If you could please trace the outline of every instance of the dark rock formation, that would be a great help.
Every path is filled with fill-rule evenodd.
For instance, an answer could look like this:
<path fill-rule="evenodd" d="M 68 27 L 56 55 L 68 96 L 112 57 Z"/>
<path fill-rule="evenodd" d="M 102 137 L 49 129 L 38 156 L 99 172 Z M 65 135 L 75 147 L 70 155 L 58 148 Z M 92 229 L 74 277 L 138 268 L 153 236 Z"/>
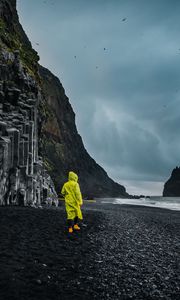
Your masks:
<path fill-rule="evenodd" d="M 68 171 L 72 170 L 78 173 L 83 194 L 90 197 L 94 196 L 119 197 L 127 196 L 125 188 L 111 180 L 106 173 L 89 155 L 85 149 L 81 138 L 77 131 L 75 123 L 75 115 L 70 104 L 68 99 L 60 82 L 50 71 L 38 65 L 39 56 L 35 50 L 33 50 L 31 44 L 19 23 L 15 0 L 2 0 L 0 3 L 0 165 L 1 169 L 0 176 L 1 178 L 0 189 L 1 204 L 13 204 L 27 203 L 31 204 L 35 203 L 40 204 L 44 196 L 49 197 L 48 193 L 55 195 L 51 176 L 55 184 L 57 191 L 60 191 L 62 184 L 67 178 Z"/>
<path fill-rule="evenodd" d="M 53 75 L 50 71 L 40 66 L 40 73 L 42 80 L 43 90 L 45 97 L 45 102 L 43 106 L 48 112 L 48 116 L 43 124 L 41 139 L 43 156 L 48 170 L 54 181 L 56 187 L 60 190 L 62 184 L 67 178 L 67 174 L 69 170 L 73 170 L 78 173 L 82 191 L 85 196 L 108 197 L 123 196 L 127 195 L 124 187 L 116 183 L 108 177 L 107 173 L 91 158 L 84 147 L 82 140 L 77 131 L 75 123 L 75 115 L 63 88 L 58 78 Z"/>
<path fill-rule="evenodd" d="M 165 197 L 180 197 L 180 167 L 176 167 L 172 172 L 171 176 L 165 184 L 164 186 L 163 195 Z"/>
<path fill-rule="evenodd" d="M 41 99 L 41 93 L 38 82 L 40 81 L 38 74 L 38 57 L 35 51 L 31 47 L 31 45 L 18 22 L 18 19 L 15 8 L 15 1 L 1 1 L 0 6 L 0 205 L 41 205 L 41 202 L 52 193 L 54 198 L 56 195 L 51 178 L 45 170 L 41 158 L 39 157 L 38 142 L 38 120 L 39 114 L 38 110 Z"/>

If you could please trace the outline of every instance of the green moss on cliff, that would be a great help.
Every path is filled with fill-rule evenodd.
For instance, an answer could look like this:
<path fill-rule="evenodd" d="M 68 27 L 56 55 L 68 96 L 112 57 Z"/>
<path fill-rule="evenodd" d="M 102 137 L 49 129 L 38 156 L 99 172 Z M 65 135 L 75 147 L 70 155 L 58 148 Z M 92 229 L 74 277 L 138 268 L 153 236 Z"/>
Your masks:
<path fill-rule="evenodd" d="M 5 21 L 1 18 L 0 19 L 0 34 L 1 48 L 4 47 L 10 52 L 15 52 L 13 51 L 19 50 L 20 56 L 20 58 L 24 67 L 26 67 L 27 70 L 30 75 L 35 77 L 39 82 L 39 78 L 37 70 L 37 64 L 39 60 L 39 56 L 37 52 L 30 46 L 23 43 L 22 42 L 21 34 L 17 31 L 10 31 L 8 30 L 8 26 Z"/>

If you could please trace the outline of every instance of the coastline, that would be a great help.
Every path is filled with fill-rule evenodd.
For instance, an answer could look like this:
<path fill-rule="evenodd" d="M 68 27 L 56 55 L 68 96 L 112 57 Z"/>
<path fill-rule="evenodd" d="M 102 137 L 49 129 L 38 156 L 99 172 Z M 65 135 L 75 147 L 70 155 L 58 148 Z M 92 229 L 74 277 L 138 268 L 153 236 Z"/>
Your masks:
<path fill-rule="evenodd" d="M 168 197 L 156 196 L 152 196 L 152 197 L 135 199 L 131 198 L 96 198 L 96 202 L 98 203 L 107 204 L 107 203 L 117 205 L 122 205 L 139 206 L 167 209 L 176 211 L 180 211 L 180 197 Z"/>
<path fill-rule="evenodd" d="M 86 202 L 83 207 L 84 219 L 81 232 L 68 236 L 66 226 L 64 204 L 57 208 L 45 208 L 41 209 L 12 207 L 0 207 L 0 299 L 24 300 L 79 299 L 167 299 L 179 299 L 180 293 L 180 266 L 179 262 L 180 238 L 180 212 L 164 209 L 139 206 L 104 204 Z"/>

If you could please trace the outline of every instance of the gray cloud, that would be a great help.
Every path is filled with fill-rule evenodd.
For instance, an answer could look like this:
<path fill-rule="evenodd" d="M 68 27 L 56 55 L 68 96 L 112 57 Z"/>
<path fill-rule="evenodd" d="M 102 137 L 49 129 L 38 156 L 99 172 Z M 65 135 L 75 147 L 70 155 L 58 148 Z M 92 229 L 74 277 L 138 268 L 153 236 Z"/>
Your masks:
<path fill-rule="evenodd" d="M 18 9 L 21 21 L 27 33 L 41 57 L 41 63 L 52 71 L 60 78 L 76 113 L 76 120 L 79 131 L 83 138 L 87 149 L 97 162 L 101 164 L 114 179 L 120 181 L 127 180 L 152 181 L 157 181 L 157 187 L 163 186 L 159 182 L 167 179 L 173 167 L 179 164 L 180 156 L 180 142 L 178 129 L 180 117 L 180 40 L 179 36 L 180 26 L 179 16 L 180 2 L 168 0 L 151 1 L 147 0 L 91 1 L 74 0 L 64 1 L 46 0 L 46 5 L 41 1 L 18 0 Z M 150 188 L 153 184 L 143 183 Z M 39 42 L 38 48 L 35 42 Z"/>

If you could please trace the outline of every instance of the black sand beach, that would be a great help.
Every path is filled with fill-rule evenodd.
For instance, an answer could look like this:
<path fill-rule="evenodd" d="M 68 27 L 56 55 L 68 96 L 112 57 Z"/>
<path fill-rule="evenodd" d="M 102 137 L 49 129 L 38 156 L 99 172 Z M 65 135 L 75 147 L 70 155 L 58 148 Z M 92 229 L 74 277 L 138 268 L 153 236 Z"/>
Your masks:
<path fill-rule="evenodd" d="M 0 300 L 41 300 L 108 299 L 180 299 L 180 212 L 153 208 L 104 204 L 86 203 L 83 208 L 84 220 L 81 231 L 68 236 L 66 228 L 64 207 L 36 209 L 34 208 L 0 207 Z"/>

